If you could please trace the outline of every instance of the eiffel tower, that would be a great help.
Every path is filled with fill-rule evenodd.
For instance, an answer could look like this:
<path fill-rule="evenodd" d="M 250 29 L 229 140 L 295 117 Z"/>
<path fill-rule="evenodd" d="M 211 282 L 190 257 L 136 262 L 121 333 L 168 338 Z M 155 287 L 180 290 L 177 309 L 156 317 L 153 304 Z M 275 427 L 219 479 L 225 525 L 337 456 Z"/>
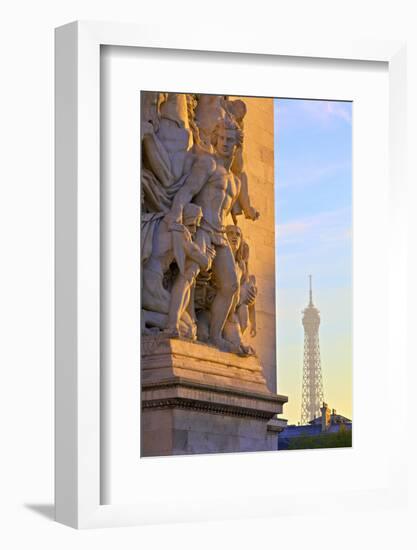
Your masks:
<path fill-rule="evenodd" d="M 303 371 L 302 392 L 301 425 L 305 424 L 321 415 L 320 408 L 323 402 L 323 385 L 321 367 L 319 336 L 320 314 L 318 309 L 313 305 L 312 290 L 312 276 L 309 275 L 310 288 L 309 293 L 309 304 L 303 311 L 303 316 L 302 321 L 304 329 L 304 352 Z"/>

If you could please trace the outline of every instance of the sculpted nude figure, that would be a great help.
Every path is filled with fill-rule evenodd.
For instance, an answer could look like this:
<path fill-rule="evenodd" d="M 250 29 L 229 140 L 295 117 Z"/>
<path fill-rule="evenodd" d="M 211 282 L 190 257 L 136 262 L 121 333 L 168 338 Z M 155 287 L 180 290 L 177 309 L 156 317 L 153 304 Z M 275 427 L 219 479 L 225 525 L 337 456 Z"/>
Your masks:
<path fill-rule="evenodd" d="M 186 204 L 192 201 L 201 207 L 203 215 L 201 224 L 197 231 L 195 240 L 203 252 L 214 245 L 216 254 L 211 268 L 216 281 L 217 292 L 211 307 L 210 332 L 210 342 L 223 351 L 241 352 L 234 343 L 227 341 L 223 336 L 223 329 L 239 287 L 235 259 L 226 235 L 226 218 L 237 201 L 244 204 L 247 216 L 256 221 L 260 214 L 250 205 L 249 196 L 242 196 L 241 182 L 231 169 L 237 147 L 241 142 L 241 133 L 238 124 L 230 117 L 225 117 L 216 127 L 212 139 L 215 155 L 201 154 L 200 161 L 194 164 L 189 175 L 173 200 L 171 211 L 165 218 L 170 226 L 181 220 L 183 210 Z"/>
<path fill-rule="evenodd" d="M 249 274 L 248 264 L 249 254 L 249 245 L 244 241 L 240 227 L 235 225 L 227 225 L 226 230 L 227 237 L 235 260 L 238 288 L 233 300 L 231 308 L 223 329 L 223 337 L 235 346 L 236 353 L 243 356 L 248 356 L 256 353 L 253 347 L 244 343 L 243 336 L 249 326 L 251 327 L 250 333 L 253 338 L 256 334 L 256 324 L 255 303 L 257 292 L 255 276 Z M 205 294 L 205 306 L 210 306 L 199 310 L 197 316 L 197 328 L 198 338 L 202 341 L 208 341 L 211 315 L 211 303 L 217 291 L 217 281 L 212 276 Z"/>
<path fill-rule="evenodd" d="M 257 332 L 256 323 L 256 318 L 255 303 L 258 290 L 255 276 L 249 273 L 248 269 L 249 251 L 249 246 L 247 242 L 243 241 L 241 246 L 240 263 L 243 264 L 243 271 L 241 281 L 240 297 L 236 312 L 237 312 L 242 332 L 243 335 L 250 324 L 250 336 L 255 337 Z"/>

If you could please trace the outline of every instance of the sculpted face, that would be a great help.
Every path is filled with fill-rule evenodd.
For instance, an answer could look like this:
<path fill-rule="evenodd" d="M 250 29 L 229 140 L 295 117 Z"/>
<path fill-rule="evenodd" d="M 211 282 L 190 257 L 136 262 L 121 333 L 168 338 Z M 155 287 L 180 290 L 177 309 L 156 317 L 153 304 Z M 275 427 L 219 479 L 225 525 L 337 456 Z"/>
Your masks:
<path fill-rule="evenodd" d="M 186 220 L 185 221 L 185 225 L 191 234 L 192 235 L 196 234 L 197 229 L 200 225 L 202 217 L 200 215 L 192 219 Z"/>
<path fill-rule="evenodd" d="M 235 151 L 237 144 L 237 139 L 236 130 L 223 128 L 222 127 L 217 130 L 217 140 L 215 148 L 219 156 L 226 158 L 232 157 Z"/>
<path fill-rule="evenodd" d="M 200 225 L 202 218 L 202 208 L 192 203 L 188 203 L 184 208 L 183 217 L 183 224 L 193 236 L 196 233 L 197 229 Z"/>
<path fill-rule="evenodd" d="M 242 239 L 241 229 L 238 226 L 230 225 L 226 227 L 226 234 L 233 252 L 235 254 L 241 245 Z"/>

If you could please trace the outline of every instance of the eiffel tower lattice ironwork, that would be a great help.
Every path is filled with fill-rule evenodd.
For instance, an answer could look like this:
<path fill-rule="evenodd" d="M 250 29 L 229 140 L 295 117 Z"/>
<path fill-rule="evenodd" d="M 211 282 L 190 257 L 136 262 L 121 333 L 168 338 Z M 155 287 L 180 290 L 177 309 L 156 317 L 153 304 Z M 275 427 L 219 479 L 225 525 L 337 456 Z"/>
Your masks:
<path fill-rule="evenodd" d="M 303 370 L 302 393 L 301 424 L 305 424 L 321 415 L 320 408 L 323 402 L 323 386 L 321 366 L 319 337 L 320 313 L 313 303 L 312 292 L 312 276 L 310 275 L 309 305 L 303 311 L 303 316 L 302 321 L 304 329 L 304 351 Z"/>

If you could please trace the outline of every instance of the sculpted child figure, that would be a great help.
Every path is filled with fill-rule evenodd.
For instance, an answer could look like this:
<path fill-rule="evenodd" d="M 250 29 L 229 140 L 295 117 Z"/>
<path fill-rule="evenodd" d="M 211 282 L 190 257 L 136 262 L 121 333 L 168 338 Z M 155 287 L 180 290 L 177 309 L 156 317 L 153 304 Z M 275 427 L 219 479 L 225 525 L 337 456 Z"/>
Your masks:
<path fill-rule="evenodd" d="M 248 355 L 254 355 L 255 351 L 252 346 L 248 346 L 244 344 L 242 338 L 250 323 L 251 329 L 250 333 L 252 337 L 256 335 L 256 326 L 255 303 L 257 292 L 256 281 L 254 276 L 249 274 L 248 264 L 249 256 L 249 247 L 246 241 L 244 241 L 240 227 L 233 225 L 227 225 L 226 230 L 227 235 L 235 260 L 237 273 L 238 275 L 239 289 L 226 322 L 224 330 L 224 334 L 227 339 L 236 343 L 241 349 L 243 354 Z"/>
<path fill-rule="evenodd" d="M 252 337 L 256 336 L 256 322 L 255 303 L 257 294 L 256 277 L 250 274 L 249 269 L 249 245 L 244 239 L 240 227 L 233 225 L 228 225 L 226 229 L 227 235 L 235 258 L 239 281 L 239 295 L 235 309 L 235 318 L 239 324 L 242 336 L 250 325 L 250 334 Z"/>
<path fill-rule="evenodd" d="M 237 313 L 242 332 L 243 335 L 250 324 L 250 336 L 255 337 L 257 332 L 256 323 L 256 318 L 255 303 L 258 290 L 257 288 L 255 275 L 249 273 L 248 267 L 249 253 L 249 246 L 247 242 L 243 240 L 241 246 L 240 263 L 246 266 L 242 274 L 241 282 L 239 303 L 237 307 Z"/>

